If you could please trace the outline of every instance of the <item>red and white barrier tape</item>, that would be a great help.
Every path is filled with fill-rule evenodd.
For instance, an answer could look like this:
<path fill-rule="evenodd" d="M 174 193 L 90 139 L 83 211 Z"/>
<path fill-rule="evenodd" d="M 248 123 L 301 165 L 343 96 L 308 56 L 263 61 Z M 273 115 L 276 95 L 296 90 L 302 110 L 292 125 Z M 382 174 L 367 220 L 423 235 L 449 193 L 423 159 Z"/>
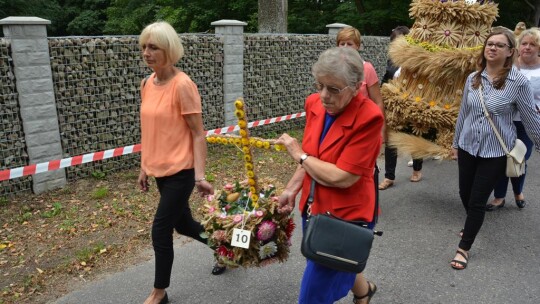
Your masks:
<path fill-rule="evenodd" d="M 141 144 L 136 144 L 128 146 L 117 148 L 70 157 L 58 160 L 54 160 L 46 162 L 10 169 L 0 171 L 0 181 L 8 180 L 30 175 L 37 174 L 82 164 L 119 156 L 140 152 L 141 148 Z M 293 114 L 272 118 L 251 122 L 248 123 L 248 128 L 256 127 L 293 119 L 303 117 L 305 116 L 305 111 L 301 113 Z M 206 136 L 216 134 L 224 134 L 233 132 L 239 130 L 239 126 L 235 125 L 206 131 Z"/>

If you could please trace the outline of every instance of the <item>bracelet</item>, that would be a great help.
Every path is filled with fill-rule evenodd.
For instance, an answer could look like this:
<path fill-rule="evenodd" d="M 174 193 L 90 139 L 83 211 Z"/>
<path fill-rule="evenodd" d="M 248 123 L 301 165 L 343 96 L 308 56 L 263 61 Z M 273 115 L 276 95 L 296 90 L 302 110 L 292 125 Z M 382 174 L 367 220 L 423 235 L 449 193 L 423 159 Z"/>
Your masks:
<path fill-rule="evenodd" d="M 195 182 L 201 182 L 207 180 L 205 179 L 207 178 L 203 177 L 199 179 L 195 179 Z"/>

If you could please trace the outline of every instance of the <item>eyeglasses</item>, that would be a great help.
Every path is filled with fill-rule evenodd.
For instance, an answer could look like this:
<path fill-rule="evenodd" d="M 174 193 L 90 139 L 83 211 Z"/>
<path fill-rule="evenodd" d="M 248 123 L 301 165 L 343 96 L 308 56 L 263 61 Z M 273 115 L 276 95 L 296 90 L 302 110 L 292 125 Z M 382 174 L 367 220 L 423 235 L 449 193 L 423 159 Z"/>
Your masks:
<path fill-rule="evenodd" d="M 507 44 L 503 43 L 501 43 L 487 42 L 485 47 L 490 49 L 494 47 L 494 46 L 498 49 L 502 49 L 506 47 L 511 48 L 511 46 Z"/>
<path fill-rule="evenodd" d="M 319 92 L 321 92 L 326 86 L 326 89 L 329 93 L 333 95 L 337 95 L 339 94 L 346 89 L 350 87 L 348 86 L 347 86 L 341 89 L 337 89 L 339 88 L 324 85 L 318 82 L 314 82 L 313 85 L 315 89 Z"/>

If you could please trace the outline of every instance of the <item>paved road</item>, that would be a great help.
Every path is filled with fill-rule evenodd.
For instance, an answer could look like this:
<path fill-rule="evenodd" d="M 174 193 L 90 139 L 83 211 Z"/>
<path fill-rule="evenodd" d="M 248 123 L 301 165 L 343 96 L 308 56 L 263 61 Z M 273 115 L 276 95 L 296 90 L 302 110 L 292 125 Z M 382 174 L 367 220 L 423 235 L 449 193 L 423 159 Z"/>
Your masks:
<path fill-rule="evenodd" d="M 506 303 L 535 304 L 540 303 L 540 172 L 539 155 L 535 152 L 529 162 L 529 172 L 524 191 L 528 204 L 524 210 L 517 209 L 510 194 L 506 208 L 488 214 L 471 252 L 469 267 L 461 272 L 450 268 L 449 261 L 453 256 L 459 241 L 457 234 L 464 224 L 464 212 L 458 195 L 457 178 L 457 163 L 450 161 L 424 161 L 424 179 L 417 184 L 407 181 L 413 169 L 406 167 L 407 159 L 399 158 L 395 187 L 381 192 L 382 215 L 377 229 L 384 231 L 384 236 L 376 239 L 365 273 L 369 280 L 376 282 L 379 289 L 371 303 L 385 303 L 498 304 Z M 287 262 L 258 269 L 239 269 L 225 272 L 222 276 L 211 276 L 212 252 L 202 244 L 179 239 L 175 244 L 175 261 L 171 286 L 168 290 L 171 303 L 269 303 L 296 303 L 304 261 L 299 249 L 300 230 L 296 230 L 293 239 L 292 254 Z M 153 259 L 89 284 L 53 302 L 57 304 L 75 303 L 82 304 L 127 303 L 142 303 L 151 289 L 153 278 Z M 352 303 L 350 296 L 337 303 Z"/>

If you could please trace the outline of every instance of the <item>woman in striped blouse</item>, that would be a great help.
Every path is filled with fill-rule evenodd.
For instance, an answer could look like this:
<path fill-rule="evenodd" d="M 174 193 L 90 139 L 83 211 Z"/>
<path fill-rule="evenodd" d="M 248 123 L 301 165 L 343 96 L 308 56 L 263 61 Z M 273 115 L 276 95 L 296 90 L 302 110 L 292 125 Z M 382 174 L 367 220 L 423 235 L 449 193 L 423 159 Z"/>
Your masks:
<path fill-rule="evenodd" d="M 465 84 L 452 147 L 453 158 L 458 160 L 459 176 L 459 194 L 467 215 L 461 239 L 455 257 L 451 262 L 451 267 L 460 270 L 466 268 L 469 256 L 469 252 L 484 220 L 486 204 L 492 190 L 498 180 L 505 175 L 506 157 L 502 147 L 484 113 L 480 98 L 481 94 L 492 119 L 509 150 L 513 149 L 517 134 L 516 129 L 513 123 L 513 117 L 516 112 L 520 113 L 524 126 L 539 150 L 540 148 L 540 116 L 536 109 L 530 84 L 526 77 L 513 66 L 513 61 L 515 53 L 515 39 L 513 33 L 508 30 L 501 29 L 493 32 L 488 35 L 478 60 L 478 70 L 469 75 Z"/>

